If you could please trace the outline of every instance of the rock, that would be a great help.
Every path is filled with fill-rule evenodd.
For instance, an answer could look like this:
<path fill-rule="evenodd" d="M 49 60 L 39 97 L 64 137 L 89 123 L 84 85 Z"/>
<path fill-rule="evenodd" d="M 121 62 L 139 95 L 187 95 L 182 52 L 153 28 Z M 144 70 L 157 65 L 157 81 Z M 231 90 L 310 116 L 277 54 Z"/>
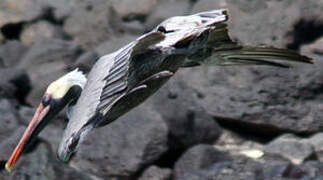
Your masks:
<path fill-rule="evenodd" d="M 216 148 L 231 155 L 237 156 L 239 155 L 243 155 L 253 159 L 258 159 L 262 157 L 264 155 L 263 150 L 263 145 L 259 143 L 255 140 L 249 137 L 250 138 L 243 137 L 240 135 L 234 132 L 229 130 L 223 129 L 222 133 L 218 140 L 214 144 Z"/>
<path fill-rule="evenodd" d="M 5 67 L 8 68 L 13 67 L 18 64 L 22 57 L 28 49 L 27 47 L 26 47 L 18 41 L 13 40 L 11 41 L 7 41 L 3 44 L 0 45 L 0 58 L 3 62 Z M 1 77 L 0 79 L 2 79 Z"/>
<path fill-rule="evenodd" d="M 217 150 L 217 149 L 210 145 L 200 144 L 202 145 L 197 145 L 191 148 L 182 155 L 175 164 L 174 169 L 174 178 L 176 179 L 180 179 L 180 177 L 185 177 L 186 174 L 198 170 L 207 168 L 215 163 L 232 160 L 231 159 L 231 157 L 226 153 Z"/>
<path fill-rule="evenodd" d="M 149 14 L 152 10 L 152 9 L 156 4 L 158 0 L 141 0 L 137 1 L 121 0 L 113 0 L 112 2 L 112 6 L 120 17 L 127 19 L 142 18 Z"/>
<path fill-rule="evenodd" d="M 50 83 L 63 75 L 68 72 L 67 66 L 74 63 L 81 51 L 80 47 L 72 43 L 67 41 L 59 40 L 44 40 L 42 41 L 37 41 L 29 50 L 24 56 L 21 61 L 17 66 L 17 69 L 21 69 L 26 71 L 30 78 L 33 88 L 30 95 L 28 96 L 27 101 L 31 103 L 35 106 L 39 104 L 41 97 Z"/>
<path fill-rule="evenodd" d="M 194 100 L 199 104 L 209 113 L 217 119 L 220 124 L 229 126 L 247 132 L 273 136 L 287 131 L 291 132 L 307 134 L 317 132 L 323 128 L 323 124 L 320 120 L 322 115 L 319 113 L 323 107 L 322 102 L 316 100 L 321 98 L 321 93 L 317 93 L 322 84 L 318 81 L 323 77 L 323 72 L 320 70 L 323 66 L 322 62 L 317 61 L 316 66 L 304 65 L 301 67 L 295 65 L 293 69 L 289 71 L 282 69 L 270 67 L 202 67 L 186 70 L 185 74 L 182 75 L 183 81 L 190 82 L 189 87 L 200 93 L 205 97 Z"/>
<path fill-rule="evenodd" d="M 301 0 L 291 1 L 270 1 L 272 2 L 243 0 L 241 1 L 230 1 L 222 0 L 218 1 L 210 0 L 199 0 L 193 7 L 192 13 L 194 13 L 207 10 L 221 8 L 225 8 L 229 9 L 230 23 L 229 21 L 230 35 L 235 39 L 239 39 L 241 42 L 254 45 L 263 44 L 269 44 L 283 47 L 293 43 L 294 39 L 293 34 L 295 24 L 305 17 L 314 17 L 317 19 L 321 19 L 321 9 L 323 5 L 322 1 L 317 1 L 313 0 L 305 2 Z M 278 12 L 282 13 L 273 13 L 273 10 Z M 250 9 L 254 9 L 251 13 Z M 267 27 L 275 27 L 274 29 Z M 286 35 L 292 35 L 289 37 Z"/>
<path fill-rule="evenodd" d="M 186 0 L 160 0 L 162 1 L 158 1 L 149 15 L 145 23 L 146 29 L 150 31 L 152 29 L 157 25 L 163 21 L 170 17 L 183 15 L 187 15 L 191 7 L 190 1 Z"/>
<path fill-rule="evenodd" d="M 264 151 L 269 153 L 280 154 L 287 158 L 292 162 L 295 164 L 300 164 L 306 160 L 310 159 L 314 154 L 314 148 L 312 144 L 305 140 L 301 140 L 301 139 L 291 134 L 287 134 L 279 137 L 268 144 L 264 147 Z"/>
<path fill-rule="evenodd" d="M 37 146 L 36 150 L 31 153 L 26 154 L 20 158 L 10 175 L 10 179 L 15 180 L 39 179 L 58 179 L 67 180 L 71 179 L 92 180 L 89 176 L 82 172 L 79 172 L 67 166 L 67 165 L 57 161 L 53 155 L 50 148 L 48 147 L 46 143 L 41 143 Z"/>
<path fill-rule="evenodd" d="M 8 100 L 4 99 L 0 99 L 0 122 L 1 123 L 0 130 L 0 143 L 6 139 L 6 138 L 10 137 L 19 126 L 18 121 L 17 111 Z"/>
<path fill-rule="evenodd" d="M 154 165 L 149 167 L 143 172 L 142 176 L 137 180 L 169 180 L 171 179 L 172 171 L 169 169 L 164 168 L 160 168 Z"/>
<path fill-rule="evenodd" d="M 314 53 L 320 55 L 322 55 L 323 53 L 323 38 L 319 38 L 319 39 L 312 43 L 311 44 L 302 46 L 300 51 L 303 52 L 309 52 Z"/>
<path fill-rule="evenodd" d="M 29 77 L 24 73 L 20 73 L 22 74 L 17 74 L 10 79 L 8 80 L 4 79 L 0 79 L 0 98 L 3 98 L 10 99 L 12 103 L 16 106 L 19 104 L 22 105 L 29 105 L 27 101 L 26 103 L 26 98 L 29 93 L 31 90 L 31 86 Z M 6 76 L 5 72 L 2 76 Z M 2 77 L 5 78 L 11 78 L 9 77 Z"/>
<path fill-rule="evenodd" d="M 319 178 L 323 177 L 323 162 L 315 161 L 309 161 L 302 164 L 301 165 L 291 168 L 290 171 L 288 173 L 288 177 L 293 178 L 312 179 L 321 179 Z"/>
<path fill-rule="evenodd" d="M 18 74 L 8 81 L 8 83 L 13 85 L 14 87 L 11 92 L 14 98 L 22 105 L 29 105 L 29 104 L 26 100 L 27 97 L 31 90 L 31 84 L 30 79 L 28 75 L 24 73 L 20 73 L 22 74 Z"/>
<path fill-rule="evenodd" d="M 30 21 L 39 17 L 42 15 L 44 8 L 44 3 L 40 0 L 3 0 L 0 6 L 0 27 L 2 27 L 7 24 L 15 24 L 23 22 Z"/>
<path fill-rule="evenodd" d="M 72 9 L 73 13 L 65 20 L 64 27 L 64 31 L 73 38 L 75 43 L 80 45 L 85 49 L 89 50 L 103 42 L 113 37 L 112 31 L 112 27 L 110 26 L 110 22 L 111 18 L 114 18 L 111 13 L 110 9 L 109 2 L 104 0 L 94 1 L 90 0 L 86 3 L 81 3 L 77 6 Z"/>
<path fill-rule="evenodd" d="M 274 179 L 276 180 L 280 179 L 284 179 L 284 174 L 288 169 L 289 164 L 264 164 L 250 160 L 245 159 L 243 160 L 228 161 L 216 163 L 210 167 L 197 171 L 192 172 L 183 177 L 175 180 L 232 180 L 236 180 L 238 176 L 238 178 L 242 180 L 270 179 Z"/>
<path fill-rule="evenodd" d="M 116 121 L 107 126 L 93 131 L 80 147 L 75 156 L 70 163 L 75 168 L 87 173 L 92 174 L 105 179 L 119 178 L 124 179 L 131 178 L 137 171 L 158 159 L 167 149 L 167 134 L 168 130 L 160 115 L 152 110 L 141 106 L 139 106 Z"/>
<path fill-rule="evenodd" d="M 8 160 L 12 153 L 14 149 L 18 143 L 22 135 L 25 130 L 25 127 L 23 126 L 17 126 L 14 130 L 13 128 L 11 133 L 8 133 L 8 136 L 4 138 L 1 139 L 0 144 L 0 161 L 4 161 L 4 162 Z M 0 169 L 4 168 L 5 167 L 0 167 Z"/>
<path fill-rule="evenodd" d="M 105 55 L 113 52 L 116 51 L 129 43 L 137 38 L 138 37 L 131 35 L 125 34 L 121 36 L 118 36 L 114 37 L 109 40 L 105 41 L 95 48 L 95 52 L 100 56 L 104 56 Z"/>
<path fill-rule="evenodd" d="M 99 58 L 99 55 L 96 53 L 92 51 L 87 51 L 78 57 L 78 58 L 72 66 L 71 69 L 80 68 L 80 70 L 84 72 L 86 74 L 90 71 L 92 67 L 96 62 Z"/>
<path fill-rule="evenodd" d="M 213 118 L 211 117 L 198 105 L 196 100 L 205 96 L 195 89 L 189 87 L 190 82 L 189 80 L 183 80 L 184 71 L 180 71 L 149 99 L 146 101 L 146 105 L 151 107 L 161 114 L 168 126 L 169 130 L 169 139 L 168 144 L 171 152 L 182 151 L 194 145 L 203 143 L 205 144 L 214 142 L 221 135 L 221 129 Z"/>
<path fill-rule="evenodd" d="M 317 160 L 323 161 L 323 133 L 318 133 L 314 135 L 310 138 L 307 140 L 314 146 L 316 157 L 319 159 Z"/>
<path fill-rule="evenodd" d="M 42 20 L 43 21 L 37 21 L 36 23 L 30 24 L 29 25 L 25 27 L 20 36 L 20 38 L 23 44 L 27 46 L 29 46 L 38 39 L 50 39 L 48 40 L 55 39 L 63 39 L 64 35 L 62 29 L 58 26 L 52 24 L 46 21 Z"/>

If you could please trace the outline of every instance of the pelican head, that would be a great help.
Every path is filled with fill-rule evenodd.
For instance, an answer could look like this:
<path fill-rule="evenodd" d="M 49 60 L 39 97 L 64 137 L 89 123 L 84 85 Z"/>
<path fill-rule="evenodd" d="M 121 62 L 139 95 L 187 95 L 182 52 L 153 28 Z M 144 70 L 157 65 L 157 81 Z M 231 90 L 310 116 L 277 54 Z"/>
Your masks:
<path fill-rule="evenodd" d="M 24 150 L 49 122 L 52 119 L 68 104 L 74 104 L 77 100 L 80 95 L 87 80 L 85 76 L 82 72 L 76 69 L 73 71 L 68 73 L 50 84 L 47 89 L 32 119 L 15 149 L 12 154 L 10 158 L 6 164 L 6 169 L 10 170 L 17 160 L 23 150 Z"/>
<path fill-rule="evenodd" d="M 212 26 L 218 23 L 226 21 L 228 17 L 227 16 L 227 10 L 225 9 L 218 9 L 220 10 L 215 10 L 198 13 L 193 15 L 185 16 L 177 16 L 169 18 L 164 21 L 157 26 L 154 31 L 159 31 L 165 33 L 174 33 L 178 32 L 182 33 L 188 30 L 191 31 L 193 30 L 191 29 L 198 28 Z"/>

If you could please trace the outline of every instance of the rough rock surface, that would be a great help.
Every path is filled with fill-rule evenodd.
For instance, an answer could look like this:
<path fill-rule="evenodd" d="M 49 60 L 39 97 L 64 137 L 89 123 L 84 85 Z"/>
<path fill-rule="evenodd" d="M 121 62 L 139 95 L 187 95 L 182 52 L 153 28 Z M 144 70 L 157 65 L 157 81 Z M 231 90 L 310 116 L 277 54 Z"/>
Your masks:
<path fill-rule="evenodd" d="M 197 145 L 191 148 L 181 156 L 175 164 L 174 169 L 174 177 L 175 179 L 179 179 L 181 177 L 185 177 L 186 174 L 197 170 L 206 168 L 210 166 L 215 163 L 223 161 L 227 161 L 231 160 L 231 158 L 227 153 L 219 151 L 217 149 L 210 145 L 200 144 L 202 145 Z"/>
<path fill-rule="evenodd" d="M 60 40 L 43 40 L 41 41 L 37 41 L 28 51 L 23 57 L 20 62 L 16 67 L 17 69 L 24 70 L 27 72 L 31 79 L 32 85 L 34 88 L 31 93 L 27 100 L 29 102 L 36 106 L 39 103 L 41 95 L 39 94 L 43 94 L 48 85 L 53 81 L 57 79 L 64 74 L 68 72 L 67 66 L 75 61 L 81 52 L 80 47 L 71 42 Z"/>
<path fill-rule="evenodd" d="M 318 133 L 314 135 L 310 138 L 308 140 L 314 147 L 316 155 L 316 158 L 317 156 L 318 160 L 323 161 L 323 133 Z"/>
<path fill-rule="evenodd" d="M 169 180 L 171 179 L 172 171 L 170 169 L 160 168 L 156 166 L 151 166 L 145 170 L 142 175 L 138 180 Z"/>
<path fill-rule="evenodd" d="M 145 109 L 144 107 L 138 107 L 137 109 L 130 112 L 122 117 L 117 121 L 110 124 L 109 126 L 101 128 L 90 134 L 88 139 L 81 145 L 79 150 L 75 157 L 70 164 L 74 167 L 82 171 L 104 178 L 128 178 L 133 175 L 140 169 L 158 159 L 167 149 L 167 137 L 168 129 L 166 125 L 159 114 L 149 109 Z"/>
<path fill-rule="evenodd" d="M 40 39 L 63 39 L 64 37 L 63 31 L 62 30 L 59 26 L 55 25 L 52 24 L 46 21 L 40 21 L 33 24 L 27 25 L 22 32 L 20 36 L 20 38 L 23 44 L 27 45 L 31 45 L 36 41 Z"/>
<path fill-rule="evenodd" d="M 174 77 L 144 104 L 145 105 L 150 106 L 162 115 L 163 118 L 166 122 L 169 128 L 169 139 L 168 143 L 171 150 L 182 150 L 192 146 L 196 144 L 203 143 L 212 143 L 218 138 L 221 133 L 221 129 L 213 118 L 206 113 L 201 106 L 199 106 L 196 102 L 197 99 L 201 98 L 200 93 L 194 89 L 189 88 L 189 83 L 184 81 L 181 79 L 183 71 L 179 71 L 177 76 Z"/>
<path fill-rule="evenodd" d="M 279 137 L 268 144 L 264 147 L 264 151 L 268 153 L 279 154 L 287 158 L 291 161 L 296 164 L 299 164 L 309 159 L 314 156 L 314 149 L 313 145 L 306 140 L 303 140 L 294 136 L 290 134 L 286 134 Z"/>

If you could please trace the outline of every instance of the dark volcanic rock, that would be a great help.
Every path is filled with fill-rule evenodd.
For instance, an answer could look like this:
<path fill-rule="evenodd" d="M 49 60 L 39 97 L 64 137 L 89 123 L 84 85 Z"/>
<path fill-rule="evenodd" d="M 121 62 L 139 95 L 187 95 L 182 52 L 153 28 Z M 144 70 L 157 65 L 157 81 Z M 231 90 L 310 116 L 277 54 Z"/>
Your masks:
<path fill-rule="evenodd" d="M 317 160 L 323 161 L 323 133 L 318 133 L 314 135 L 310 138 L 307 140 L 314 146 L 316 157 L 319 159 Z"/>
<path fill-rule="evenodd" d="M 17 115 L 17 111 L 14 107 L 8 100 L 4 99 L 0 99 L 0 124 L 1 122 L 0 131 L 0 143 L 10 136 L 19 126 L 17 119 L 18 119 Z"/>
<path fill-rule="evenodd" d="M 17 126 L 14 130 L 13 128 L 11 133 L 8 133 L 8 136 L 4 138 L 5 137 L 1 137 L 0 146 L 0 162 L 4 162 L 8 160 L 10 156 L 20 139 L 25 129 L 25 127 L 21 126 Z M 5 167 L 0 167 L 0 169 L 4 168 Z"/>
<path fill-rule="evenodd" d="M 280 154 L 285 157 L 291 160 L 294 164 L 299 164 L 310 158 L 314 155 L 314 149 L 313 145 L 306 140 L 300 140 L 302 139 L 296 137 L 291 134 L 287 134 L 282 136 L 281 136 L 271 142 L 264 147 L 264 151 L 270 153 L 276 154 Z"/>
<path fill-rule="evenodd" d="M 289 164 L 264 164 L 254 161 L 245 159 L 243 160 L 229 161 L 216 163 L 210 167 L 202 170 L 192 172 L 181 178 L 178 180 L 234 180 L 238 179 L 243 180 L 272 179 L 276 180 L 281 178 L 288 169 Z M 266 175 L 270 172 L 270 178 L 266 178 Z M 268 172 L 264 172 L 264 170 L 267 171 Z"/>
<path fill-rule="evenodd" d="M 48 147 L 46 143 L 41 143 L 37 145 L 36 150 L 21 157 L 11 173 L 10 179 L 15 180 L 41 179 L 55 179 L 68 180 L 72 179 L 91 180 L 92 178 L 81 172 L 79 172 L 67 166 L 67 165 L 57 161 L 56 158 L 49 147 Z"/>
<path fill-rule="evenodd" d="M 63 75 L 68 72 L 67 65 L 73 64 L 81 52 L 81 48 L 73 43 L 67 41 L 59 40 L 44 40 L 42 41 L 37 41 L 29 50 L 24 56 L 19 64 L 18 63 L 17 69 L 21 69 L 26 71 L 30 78 L 32 83 L 33 88 L 30 95 L 27 100 L 29 102 L 36 106 L 39 102 L 40 98 L 43 94 L 45 90 L 51 82 L 57 79 Z"/>
<path fill-rule="evenodd" d="M 180 177 L 185 177 L 185 175 L 191 172 L 198 170 L 207 168 L 213 164 L 218 162 L 231 160 L 231 157 L 226 153 L 219 151 L 211 145 L 207 145 L 201 144 L 202 145 L 197 145 L 191 148 L 180 157 L 179 160 L 175 163 L 174 172 L 174 178 L 176 179 L 180 179 Z"/>
<path fill-rule="evenodd" d="M 7 68 L 12 67 L 18 64 L 24 54 L 28 49 L 18 41 L 8 41 L 3 44 L 0 45 L 0 58 L 3 62 L 5 67 Z M 5 77 L 0 77 L 0 79 L 3 79 Z"/>
<path fill-rule="evenodd" d="M 315 161 L 309 161 L 302 164 L 294 167 L 290 169 L 290 170 L 288 173 L 288 177 L 292 178 L 296 178 L 309 179 L 313 179 L 317 180 L 315 178 L 319 179 L 323 177 L 323 162 Z"/>
<path fill-rule="evenodd" d="M 158 159 L 167 149 L 167 127 L 159 114 L 149 109 L 140 106 L 122 117 L 118 120 L 105 127 L 94 130 L 80 147 L 79 151 L 71 162 L 71 164 L 84 172 L 90 173 L 106 179 L 115 178 L 127 179 L 143 167 Z"/>
<path fill-rule="evenodd" d="M 144 171 L 142 175 L 138 180 L 169 180 L 171 179 L 172 171 L 170 169 L 160 168 L 156 166 L 150 166 Z"/>
<path fill-rule="evenodd" d="M 180 71 L 172 79 L 147 101 L 146 105 L 150 106 L 162 115 L 163 118 L 166 122 L 169 128 L 169 139 L 168 143 L 171 150 L 184 150 L 196 144 L 205 143 L 212 143 L 221 135 L 221 129 L 213 118 L 208 115 L 197 103 L 196 100 L 205 96 L 195 89 L 190 88 L 190 80 L 184 81 L 181 74 L 184 73 Z"/>
<path fill-rule="evenodd" d="M 90 71 L 92 67 L 96 62 L 99 58 L 99 55 L 96 53 L 92 51 L 88 51 L 79 56 L 78 58 L 72 66 L 71 68 L 73 69 L 75 68 L 79 68 L 82 72 L 86 74 Z"/>
<path fill-rule="evenodd" d="M 189 88 L 193 89 L 203 95 L 203 98 L 194 100 L 200 104 L 222 124 L 231 126 L 242 131 L 257 133 L 264 135 L 273 135 L 286 131 L 290 131 L 300 133 L 311 133 L 319 131 L 323 128 L 322 116 L 321 112 L 323 105 L 319 100 L 322 95 L 319 90 L 323 85 L 320 81 L 323 77 L 323 73 L 321 69 L 323 66 L 322 62 L 317 61 L 315 66 L 307 65 L 301 67 L 296 67 L 290 70 L 268 67 L 203 67 L 186 70 L 180 75 L 183 81 L 189 82 Z"/>

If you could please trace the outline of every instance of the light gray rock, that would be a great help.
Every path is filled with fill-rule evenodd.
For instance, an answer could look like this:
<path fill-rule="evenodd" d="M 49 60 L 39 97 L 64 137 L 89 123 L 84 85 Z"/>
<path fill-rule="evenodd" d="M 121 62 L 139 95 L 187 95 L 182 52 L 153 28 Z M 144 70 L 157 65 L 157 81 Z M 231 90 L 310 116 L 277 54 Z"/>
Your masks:
<path fill-rule="evenodd" d="M 46 21 L 42 20 L 32 24 L 25 26 L 20 36 L 20 39 L 24 45 L 29 46 L 37 40 L 46 39 L 50 39 L 48 40 L 55 39 L 63 39 L 64 37 L 64 35 L 61 28 Z"/>
<path fill-rule="evenodd" d="M 143 173 L 141 177 L 137 180 L 170 180 L 171 178 L 172 173 L 171 169 L 164 168 L 160 168 L 156 166 L 153 165 L 153 166 L 148 167 Z"/>
<path fill-rule="evenodd" d="M 149 30 L 153 29 L 156 25 L 160 23 L 166 19 L 170 17 L 183 15 L 187 15 L 190 11 L 191 5 L 189 0 L 160 0 L 156 4 L 147 18 L 146 22 L 145 23 L 146 29 Z"/>
<path fill-rule="evenodd" d="M 140 0 L 136 1 L 126 0 L 113 0 L 112 2 L 112 6 L 120 17 L 127 19 L 130 19 L 143 17 L 147 15 L 151 12 L 153 7 L 155 6 L 158 1 L 159 0 Z"/>
<path fill-rule="evenodd" d="M 137 38 L 137 36 L 126 34 L 122 34 L 124 35 L 117 35 L 108 40 L 105 41 L 98 45 L 94 50 L 99 56 L 103 56 L 107 54 L 111 53 L 121 48 Z"/>
<path fill-rule="evenodd" d="M 323 161 L 323 133 L 318 133 L 312 136 L 312 137 L 308 139 L 309 143 L 310 143 L 314 146 L 316 157 L 319 159 L 317 160 Z"/>
<path fill-rule="evenodd" d="M 74 42 L 80 45 L 84 48 L 88 50 L 92 49 L 97 45 L 113 37 L 112 30 L 110 23 L 111 18 L 113 18 L 110 9 L 111 9 L 108 1 L 102 0 L 90 0 L 80 3 L 77 1 L 76 3 L 79 4 L 71 9 L 72 12 L 69 17 L 66 18 L 63 29 L 66 33 L 72 37 Z"/>
<path fill-rule="evenodd" d="M 278 154 L 279 154 L 287 158 L 292 162 L 295 164 L 300 164 L 312 157 L 315 154 L 313 145 L 306 140 L 303 140 L 291 134 L 286 134 L 279 137 L 268 144 L 264 147 L 264 151 L 269 153 Z"/>

